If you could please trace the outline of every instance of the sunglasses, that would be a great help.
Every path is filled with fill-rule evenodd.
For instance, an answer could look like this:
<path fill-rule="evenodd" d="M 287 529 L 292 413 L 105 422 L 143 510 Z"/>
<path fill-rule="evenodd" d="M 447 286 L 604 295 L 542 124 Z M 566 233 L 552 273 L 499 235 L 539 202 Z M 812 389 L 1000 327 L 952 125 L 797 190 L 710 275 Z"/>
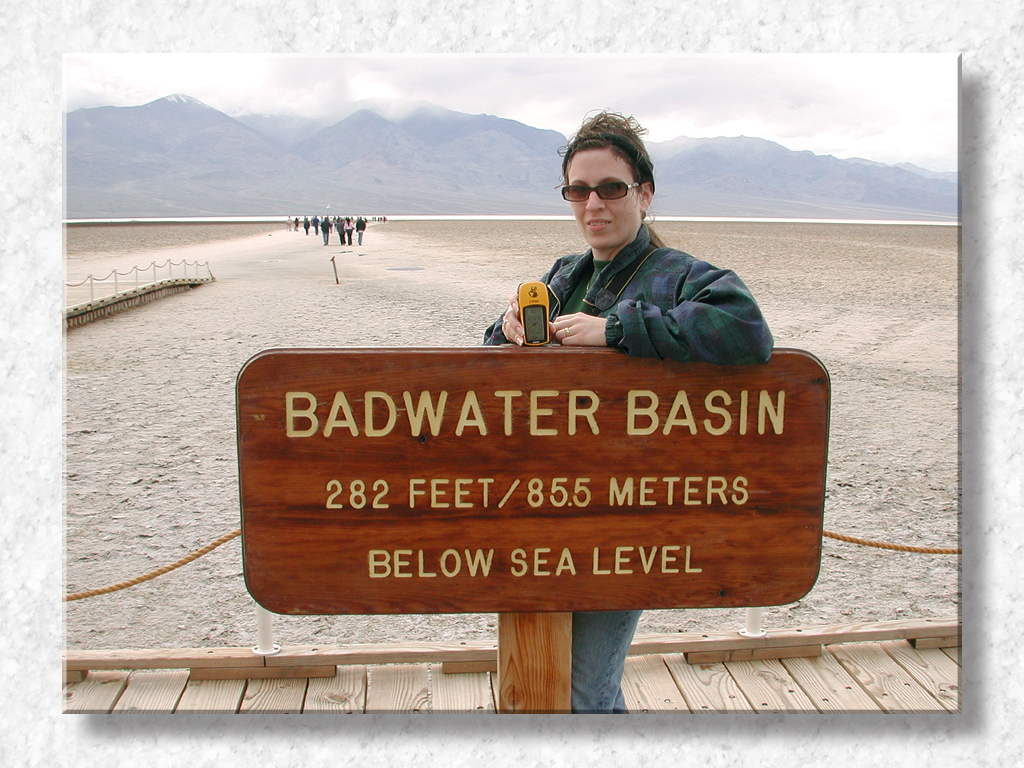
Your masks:
<path fill-rule="evenodd" d="M 582 185 L 569 185 L 561 187 L 561 192 L 564 199 L 571 202 L 583 202 L 588 200 L 591 193 L 596 191 L 601 200 L 612 200 L 624 198 L 629 189 L 640 186 L 640 182 L 629 184 L 620 181 L 601 183 L 595 187 L 590 187 Z"/>

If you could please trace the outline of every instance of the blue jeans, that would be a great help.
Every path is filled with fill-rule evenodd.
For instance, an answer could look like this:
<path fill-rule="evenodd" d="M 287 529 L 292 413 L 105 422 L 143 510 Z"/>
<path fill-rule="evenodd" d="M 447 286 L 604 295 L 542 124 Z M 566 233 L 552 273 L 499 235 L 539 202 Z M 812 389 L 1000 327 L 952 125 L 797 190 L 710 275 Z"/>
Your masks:
<path fill-rule="evenodd" d="M 572 641 L 572 681 L 571 704 L 573 713 L 627 713 L 621 687 L 624 663 L 642 611 L 573 612 Z"/>

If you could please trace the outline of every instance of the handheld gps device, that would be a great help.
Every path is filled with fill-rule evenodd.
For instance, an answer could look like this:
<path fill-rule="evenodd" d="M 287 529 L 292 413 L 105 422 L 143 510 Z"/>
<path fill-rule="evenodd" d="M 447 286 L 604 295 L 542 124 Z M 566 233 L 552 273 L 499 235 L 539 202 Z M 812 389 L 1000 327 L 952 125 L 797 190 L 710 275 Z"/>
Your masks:
<path fill-rule="evenodd" d="M 550 309 L 547 285 L 541 282 L 534 281 L 524 283 L 519 287 L 518 298 L 520 310 L 520 320 L 525 330 L 524 345 L 544 345 L 550 342 L 548 321 Z"/>

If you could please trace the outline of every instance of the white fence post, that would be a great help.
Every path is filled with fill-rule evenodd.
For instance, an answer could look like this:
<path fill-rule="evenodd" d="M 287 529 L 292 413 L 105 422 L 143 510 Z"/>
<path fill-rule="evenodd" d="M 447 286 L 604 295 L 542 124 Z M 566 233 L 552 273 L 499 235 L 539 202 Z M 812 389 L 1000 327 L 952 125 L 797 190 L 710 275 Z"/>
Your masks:
<path fill-rule="evenodd" d="M 766 631 L 761 626 L 763 608 L 759 607 L 746 609 L 746 625 L 744 629 L 739 631 L 739 634 L 748 637 L 762 637 L 766 635 Z"/>
<path fill-rule="evenodd" d="M 280 650 L 280 646 L 273 642 L 272 618 L 272 614 L 260 605 L 254 601 L 257 624 L 257 631 L 258 645 L 253 647 L 253 653 L 264 656 L 276 655 Z"/>

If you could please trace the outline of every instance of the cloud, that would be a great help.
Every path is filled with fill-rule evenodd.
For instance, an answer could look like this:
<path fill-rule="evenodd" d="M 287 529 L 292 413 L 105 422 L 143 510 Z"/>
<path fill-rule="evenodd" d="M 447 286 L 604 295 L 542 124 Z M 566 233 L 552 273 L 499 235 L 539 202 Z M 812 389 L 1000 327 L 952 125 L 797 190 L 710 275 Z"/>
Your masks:
<path fill-rule="evenodd" d="M 603 107 L 635 115 L 649 130 L 651 141 L 664 141 L 680 136 L 746 135 L 767 138 L 794 149 L 892 162 L 929 163 L 937 171 L 956 167 L 957 65 L 955 56 L 930 54 L 668 55 L 362 55 L 326 56 L 233 54 L 110 54 L 65 56 L 66 107 L 137 104 L 181 91 L 227 113 L 293 114 L 307 117 L 344 116 L 349 102 L 370 98 L 425 101 L 470 114 L 487 113 L 570 134 L 588 113 Z"/>

